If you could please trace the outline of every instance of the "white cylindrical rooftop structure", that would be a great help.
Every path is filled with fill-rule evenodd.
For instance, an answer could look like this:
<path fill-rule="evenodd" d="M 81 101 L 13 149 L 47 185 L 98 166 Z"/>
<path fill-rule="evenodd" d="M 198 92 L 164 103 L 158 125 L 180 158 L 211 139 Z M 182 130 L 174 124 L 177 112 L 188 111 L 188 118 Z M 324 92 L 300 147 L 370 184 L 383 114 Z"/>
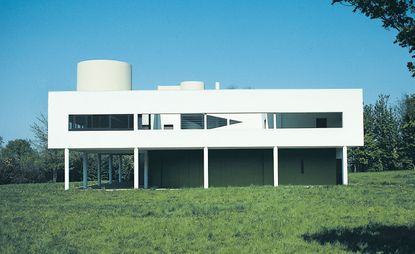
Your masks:
<path fill-rule="evenodd" d="M 180 83 L 181 90 L 204 90 L 204 82 L 200 81 L 184 81 Z"/>
<path fill-rule="evenodd" d="M 132 90 L 132 69 L 130 64 L 125 62 L 110 60 L 86 60 L 78 63 L 77 70 L 77 91 L 113 91 Z"/>

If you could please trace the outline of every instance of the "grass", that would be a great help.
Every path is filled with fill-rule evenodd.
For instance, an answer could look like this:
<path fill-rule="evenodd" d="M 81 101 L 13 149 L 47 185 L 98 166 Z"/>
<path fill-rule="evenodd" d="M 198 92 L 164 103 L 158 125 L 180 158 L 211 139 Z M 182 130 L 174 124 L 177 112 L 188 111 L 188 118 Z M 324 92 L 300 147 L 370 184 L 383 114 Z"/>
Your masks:
<path fill-rule="evenodd" d="M 74 188 L 80 184 L 72 184 L 70 191 L 63 191 L 63 184 L 29 184 L 0 186 L 0 253 L 211 253 L 342 253 L 353 252 L 376 253 L 410 253 L 415 251 L 415 171 L 394 171 L 396 172 L 350 174 L 350 186 L 318 186 L 312 187 L 298 186 L 227 188 L 163 190 L 84 191 Z"/>

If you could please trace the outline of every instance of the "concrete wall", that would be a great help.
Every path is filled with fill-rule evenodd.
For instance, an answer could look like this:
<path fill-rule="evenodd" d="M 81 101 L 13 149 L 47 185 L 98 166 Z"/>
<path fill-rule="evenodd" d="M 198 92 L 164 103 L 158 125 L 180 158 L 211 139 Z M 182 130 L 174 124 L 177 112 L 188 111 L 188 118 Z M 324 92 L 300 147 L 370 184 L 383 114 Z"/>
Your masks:
<path fill-rule="evenodd" d="M 49 148 L 89 149 L 131 149 L 135 147 L 144 148 L 200 148 L 204 147 L 221 148 L 227 148 L 238 147 L 242 148 L 285 147 L 329 147 L 358 146 L 363 145 L 363 111 L 362 90 L 356 89 L 303 89 L 282 90 L 254 89 L 250 90 L 212 90 L 190 91 L 129 91 L 107 92 L 50 92 L 48 108 L 48 142 Z M 266 113 L 269 112 L 343 112 L 343 128 L 301 129 L 269 129 L 257 128 L 237 129 L 238 123 L 230 129 L 224 128 L 205 130 L 137 130 L 137 114 L 159 113 L 164 114 L 196 113 L 219 114 L 235 114 Z M 134 114 L 134 130 L 128 131 L 68 131 L 68 114 Z"/>
<path fill-rule="evenodd" d="M 261 185 L 273 185 L 273 170 L 272 149 L 209 149 L 209 186 L 238 186 Z"/>
<path fill-rule="evenodd" d="M 336 174 L 336 148 L 321 148 L 319 149 L 279 149 L 279 185 L 289 185 L 291 184 L 296 185 L 333 185 L 337 183 Z M 303 159 L 304 173 L 301 172 L 301 165 Z"/>

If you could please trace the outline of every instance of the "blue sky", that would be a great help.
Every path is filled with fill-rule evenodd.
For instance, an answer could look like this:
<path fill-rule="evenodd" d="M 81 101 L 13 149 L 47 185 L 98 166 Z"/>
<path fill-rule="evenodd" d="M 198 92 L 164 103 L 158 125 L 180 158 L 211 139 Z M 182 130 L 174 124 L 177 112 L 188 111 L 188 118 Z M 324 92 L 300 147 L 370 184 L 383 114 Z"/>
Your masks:
<path fill-rule="evenodd" d="M 215 81 L 220 81 L 223 87 L 230 86 L 260 88 L 363 88 L 365 103 L 373 103 L 379 93 L 390 94 L 395 101 L 404 93 L 414 92 L 414 82 L 406 68 L 406 62 L 411 59 L 407 51 L 392 43 L 396 32 L 384 30 L 379 22 L 371 20 L 360 14 L 352 13 L 352 9 L 341 5 L 332 6 L 330 1 L 317 0 L 269 1 L 198 0 L 132 1 L 122 0 L 42 1 L 0 0 L 0 115 L 0 135 L 7 140 L 18 138 L 32 138 L 30 127 L 40 113 L 47 113 L 47 91 L 75 90 L 76 84 L 76 65 L 79 61 L 91 59 L 112 59 L 126 61 L 133 65 L 133 89 L 152 89 L 159 84 L 174 84 L 184 80 L 202 80 L 211 89 Z"/>

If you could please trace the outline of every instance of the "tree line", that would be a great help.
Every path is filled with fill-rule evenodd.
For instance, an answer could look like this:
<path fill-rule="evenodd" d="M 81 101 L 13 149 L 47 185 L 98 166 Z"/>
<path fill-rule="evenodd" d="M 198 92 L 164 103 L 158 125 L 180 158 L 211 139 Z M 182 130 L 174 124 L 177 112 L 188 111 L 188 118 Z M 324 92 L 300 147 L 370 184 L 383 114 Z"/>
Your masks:
<path fill-rule="evenodd" d="M 391 103 L 388 95 L 380 95 L 374 104 L 364 105 L 364 146 L 349 148 L 348 157 L 350 170 L 354 172 L 395 170 L 402 169 L 415 169 L 415 94 L 404 95 L 397 103 Z M 5 145 L 0 135 L 0 184 L 57 181 L 63 181 L 64 156 L 62 149 L 48 149 L 47 144 L 48 139 L 47 126 L 47 119 L 42 113 L 31 127 L 34 136 L 34 140 L 17 139 L 8 141 Z M 81 181 L 82 171 L 82 162 L 80 153 L 71 152 L 70 161 L 70 178 L 74 181 Z M 132 180 L 132 156 L 123 156 L 123 180 Z M 95 155 L 90 154 L 88 158 L 89 167 L 88 175 L 89 179 L 96 179 L 96 167 L 97 159 Z M 108 160 L 103 155 L 102 172 L 103 180 L 108 179 L 106 171 L 108 167 Z M 113 165 L 116 170 L 118 163 L 118 156 L 115 155 Z"/>
<path fill-rule="evenodd" d="M 374 104 L 364 105 L 364 146 L 358 147 L 350 148 L 348 155 L 350 166 L 352 171 L 378 171 L 402 169 L 415 169 L 415 94 L 409 94 L 403 96 L 399 102 L 395 104 L 390 103 L 389 96 L 384 95 L 380 95 Z"/>
<path fill-rule="evenodd" d="M 41 114 L 31 128 L 34 136 L 33 140 L 20 139 L 10 140 L 5 145 L 0 135 L 0 184 L 21 183 L 50 182 L 62 182 L 64 177 L 64 154 L 62 149 L 48 149 L 48 132 L 47 128 L 48 124 L 46 115 Z M 71 181 L 80 181 L 82 178 L 82 157 L 81 152 L 71 151 L 70 156 L 70 177 Z M 132 171 L 133 163 L 132 156 L 124 155 L 122 161 L 122 176 L 125 182 L 133 179 Z M 88 179 L 96 179 L 97 171 L 96 172 L 98 160 L 96 154 L 88 154 Z M 108 155 L 102 155 L 101 174 L 103 180 L 108 180 Z M 118 165 L 119 156 L 113 156 L 113 172 L 112 170 L 113 179 L 116 179 L 116 172 Z"/>

